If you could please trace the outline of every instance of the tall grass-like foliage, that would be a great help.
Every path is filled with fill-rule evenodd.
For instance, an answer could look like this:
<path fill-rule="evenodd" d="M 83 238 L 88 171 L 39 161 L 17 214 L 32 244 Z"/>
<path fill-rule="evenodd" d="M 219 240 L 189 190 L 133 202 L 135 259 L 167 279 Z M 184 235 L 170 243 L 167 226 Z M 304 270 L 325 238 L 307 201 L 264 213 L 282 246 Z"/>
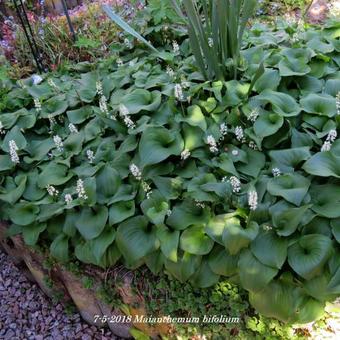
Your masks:
<path fill-rule="evenodd" d="M 254 14 L 257 2 L 256 0 L 183 0 L 183 4 L 188 20 L 188 33 L 192 50 L 194 54 L 196 61 L 206 79 L 228 79 L 237 77 L 237 69 L 240 62 L 240 52 L 242 40 L 245 29 L 250 17 Z M 184 17 L 184 15 L 176 0 L 172 0 L 177 11 Z"/>

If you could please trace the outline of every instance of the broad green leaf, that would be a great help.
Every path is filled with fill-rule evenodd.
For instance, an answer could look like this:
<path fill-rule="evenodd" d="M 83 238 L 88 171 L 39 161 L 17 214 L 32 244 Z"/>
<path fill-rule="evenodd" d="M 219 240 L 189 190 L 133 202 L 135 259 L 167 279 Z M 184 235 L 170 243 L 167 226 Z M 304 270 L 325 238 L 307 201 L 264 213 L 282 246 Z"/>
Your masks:
<path fill-rule="evenodd" d="M 97 237 L 101 234 L 104 229 L 107 222 L 108 216 L 108 209 L 104 206 L 96 206 L 98 207 L 91 208 L 87 207 L 83 207 L 79 216 L 78 220 L 76 222 L 76 227 L 82 236 L 87 240 L 91 240 Z"/>
<path fill-rule="evenodd" d="M 143 132 L 139 146 L 139 153 L 141 160 L 142 167 L 158 163 L 166 159 L 172 155 L 179 155 L 183 151 L 184 145 L 183 141 L 181 137 L 178 132 L 171 131 L 161 127 L 154 128 L 150 127 Z"/>
<path fill-rule="evenodd" d="M 323 185 L 313 185 L 310 190 L 311 198 L 313 205 L 311 208 L 314 212 L 318 213 L 319 216 L 330 218 L 340 218 L 340 211 L 339 207 L 340 201 L 340 188 L 331 184 L 325 184 Z"/>
<path fill-rule="evenodd" d="M 27 142 L 19 127 L 18 126 L 14 126 L 5 136 L 2 142 L 2 143 L 1 147 L 4 152 L 8 152 L 11 150 L 10 149 L 9 145 L 10 141 L 14 141 L 18 149 L 18 150 L 22 150 L 26 148 L 27 144 Z"/>
<path fill-rule="evenodd" d="M 226 249 L 220 246 L 215 246 L 214 248 L 209 255 L 208 259 L 208 263 L 212 271 L 216 274 L 224 276 L 231 276 L 236 274 L 238 270 L 238 261 L 239 257 L 230 255 L 226 250 Z"/>
<path fill-rule="evenodd" d="M 238 263 L 240 279 L 243 288 L 249 291 L 254 292 L 260 291 L 267 286 L 269 282 L 273 279 L 278 272 L 278 269 L 267 266 L 263 264 L 259 261 L 255 257 L 250 250 L 243 250 L 240 255 L 239 261 Z"/>
<path fill-rule="evenodd" d="M 290 172 L 294 170 L 301 162 L 308 159 L 311 155 L 309 147 L 297 147 L 299 148 L 294 148 L 283 150 L 273 150 L 268 153 L 273 163 L 273 168 L 277 167 L 283 172 Z"/>
<path fill-rule="evenodd" d="M 249 225 L 245 228 L 241 225 L 241 221 L 237 219 L 233 219 L 234 223 L 228 223 L 224 229 L 222 237 L 223 242 L 226 248 L 231 255 L 235 255 L 239 253 L 242 248 L 246 248 L 256 237 L 258 233 L 259 227 L 257 223 L 253 221 L 249 223 Z"/>
<path fill-rule="evenodd" d="M 212 271 L 209 265 L 207 260 L 203 260 L 199 268 L 195 273 L 190 279 L 191 284 L 195 287 L 204 288 L 206 288 L 215 285 L 219 280 L 220 276 Z"/>
<path fill-rule="evenodd" d="M 97 201 L 100 205 L 108 202 L 108 200 L 112 198 L 117 191 L 121 183 L 121 179 L 118 172 L 114 168 L 107 164 L 96 174 L 96 183 Z"/>
<path fill-rule="evenodd" d="M 307 173 L 318 176 L 323 177 L 329 177 L 334 176 L 332 177 L 340 178 L 340 157 L 336 156 L 330 151 L 324 151 L 316 154 L 304 163 L 303 168 Z"/>
<path fill-rule="evenodd" d="M 214 242 L 207 234 L 206 236 L 205 230 L 203 225 L 195 225 L 183 230 L 185 231 L 181 234 L 180 241 L 180 245 L 181 249 L 191 254 L 200 255 L 204 255 L 209 253 L 213 247 Z"/>
<path fill-rule="evenodd" d="M 278 114 L 274 113 L 267 112 L 263 112 L 256 121 L 254 125 L 254 130 L 257 135 L 262 138 L 273 135 L 274 134 L 280 129 L 283 124 L 284 120 L 282 116 Z"/>
<path fill-rule="evenodd" d="M 92 114 L 92 110 L 90 106 L 83 106 L 81 108 L 69 111 L 66 112 L 68 118 L 71 123 L 76 124 L 80 124 L 87 120 Z"/>
<path fill-rule="evenodd" d="M 117 224 L 134 215 L 135 211 L 135 205 L 134 201 L 121 201 L 112 204 L 109 209 L 109 225 Z"/>
<path fill-rule="evenodd" d="M 117 245 L 126 260 L 130 265 L 147 255 L 151 253 L 159 248 L 159 242 L 156 236 L 156 229 L 153 225 L 148 225 L 148 221 L 146 217 L 142 216 L 135 216 L 125 221 L 120 224 L 117 230 L 116 239 Z"/>
<path fill-rule="evenodd" d="M 68 236 L 64 234 L 59 234 L 53 241 L 50 246 L 50 251 L 52 256 L 56 259 L 61 262 L 67 262 L 69 259 L 69 246 L 68 244 L 69 240 Z"/>
<path fill-rule="evenodd" d="M 112 227 L 108 227 L 104 229 L 104 230 L 98 237 L 90 241 L 93 254 L 97 261 L 99 263 L 104 254 L 110 245 L 114 242 L 116 233 L 115 229 Z"/>
<path fill-rule="evenodd" d="M 4 194 L 0 194 L 0 200 L 10 203 L 11 205 L 15 204 L 23 194 L 26 188 L 27 176 L 23 175 L 18 175 L 20 176 L 16 176 L 14 180 L 10 177 L 6 178 Z M 2 192 L 1 188 L 0 192 Z"/>
<path fill-rule="evenodd" d="M 332 241 L 328 237 L 321 235 L 312 234 L 310 235 L 305 235 L 300 238 L 293 244 L 288 248 L 288 262 L 295 272 L 307 280 L 312 278 L 318 275 L 331 254 L 332 246 Z"/>
<path fill-rule="evenodd" d="M 308 113 L 316 114 L 322 116 L 332 117 L 336 115 L 337 111 L 336 106 L 336 102 L 335 98 L 329 95 L 323 94 L 318 94 L 312 93 L 302 98 L 300 102 L 303 111 L 304 111 Z"/>
<path fill-rule="evenodd" d="M 20 203 L 15 204 L 12 208 L 9 213 L 9 216 L 12 222 L 19 225 L 25 226 L 30 224 L 34 222 L 40 210 L 38 206 L 31 203 L 20 202 Z"/>
<path fill-rule="evenodd" d="M 58 116 L 66 111 L 68 107 L 68 104 L 66 98 L 64 94 L 62 94 L 53 97 L 44 102 L 42 105 L 41 117 L 46 118 Z"/>
<path fill-rule="evenodd" d="M 277 236 L 274 232 L 261 232 L 257 237 L 251 244 L 250 248 L 252 252 L 259 261 L 263 264 L 271 267 L 280 269 L 286 260 L 287 254 L 288 240 L 285 238 Z"/>
<path fill-rule="evenodd" d="M 276 177 L 272 179 L 268 182 L 267 189 L 270 194 L 274 196 L 278 196 L 282 197 L 289 202 L 299 206 L 302 202 L 307 193 L 311 183 L 309 179 L 297 173 L 292 174 L 287 174 Z"/>
<path fill-rule="evenodd" d="M 332 232 L 334 236 L 338 243 L 340 243 L 340 218 L 338 218 L 331 221 Z"/>
<path fill-rule="evenodd" d="M 68 172 L 68 167 L 64 165 L 51 161 L 46 165 L 41 166 L 42 171 L 38 176 L 38 184 L 39 188 L 45 188 L 49 185 L 61 185 L 67 182 L 72 176 L 72 174 Z"/>
<path fill-rule="evenodd" d="M 311 52 L 309 49 L 299 48 L 287 48 L 283 50 L 282 55 L 285 57 L 280 61 L 279 66 L 280 75 L 285 77 L 290 76 L 301 76 L 309 73 L 311 69 L 308 64 L 311 58 Z"/>
<path fill-rule="evenodd" d="M 273 69 L 265 69 L 265 71 L 263 75 L 257 80 L 254 86 L 254 90 L 259 93 L 263 92 L 264 90 L 269 89 L 275 91 L 276 91 L 280 83 L 281 79 L 281 78 L 278 71 Z"/>
<path fill-rule="evenodd" d="M 157 91 L 150 92 L 146 90 L 142 89 L 137 89 L 124 96 L 122 100 L 122 104 L 124 104 L 128 110 L 129 114 L 135 114 L 141 111 L 156 111 L 159 106 L 160 106 L 161 102 L 161 93 Z"/>
<path fill-rule="evenodd" d="M 46 228 L 46 224 L 42 223 L 33 223 L 29 225 L 25 225 L 22 230 L 22 232 L 23 238 L 26 244 L 30 246 L 33 246 L 37 244 L 40 235 Z"/>
<path fill-rule="evenodd" d="M 160 243 L 160 247 L 163 254 L 170 260 L 174 262 L 177 262 L 177 256 L 180 232 L 178 231 L 172 230 L 168 228 L 164 225 L 162 225 L 158 227 L 157 232 L 157 238 L 159 239 Z"/>

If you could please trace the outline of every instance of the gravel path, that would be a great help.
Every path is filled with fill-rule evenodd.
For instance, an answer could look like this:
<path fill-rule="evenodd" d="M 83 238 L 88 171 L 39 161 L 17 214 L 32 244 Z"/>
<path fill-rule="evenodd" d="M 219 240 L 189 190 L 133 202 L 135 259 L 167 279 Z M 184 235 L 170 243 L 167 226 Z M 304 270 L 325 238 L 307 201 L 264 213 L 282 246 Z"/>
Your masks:
<path fill-rule="evenodd" d="M 16 268 L 7 255 L 0 251 L 0 339 L 3 340 L 55 340 L 74 339 L 89 340 L 96 339 L 100 340 L 119 339 L 110 332 L 105 329 L 104 335 L 101 330 L 87 324 L 82 320 L 79 314 L 68 315 L 61 304 L 54 305 L 44 294 L 37 285 L 33 284 Z"/>

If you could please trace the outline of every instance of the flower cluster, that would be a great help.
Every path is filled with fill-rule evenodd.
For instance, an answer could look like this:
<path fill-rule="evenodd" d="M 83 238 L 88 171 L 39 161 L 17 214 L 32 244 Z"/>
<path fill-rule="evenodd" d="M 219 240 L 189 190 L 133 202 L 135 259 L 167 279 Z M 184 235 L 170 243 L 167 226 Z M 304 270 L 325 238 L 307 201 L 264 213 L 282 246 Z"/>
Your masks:
<path fill-rule="evenodd" d="M 244 132 L 242 127 L 241 126 L 237 126 L 235 129 L 236 140 L 237 139 L 239 141 L 243 141 L 244 137 Z"/>
<path fill-rule="evenodd" d="M 141 181 L 142 188 L 143 190 L 146 194 L 146 198 L 149 199 L 152 193 L 151 187 L 150 186 L 147 182 L 143 181 Z"/>
<path fill-rule="evenodd" d="M 184 99 L 183 90 L 181 84 L 175 84 L 174 91 L 175 98 L 180 101 L 183 101 Z"/>
<path fill-rule="evenodd" d="M 205 208 L 205 204 L 202 202 L 198 200 L 195 200 L 195 205 L 200 208 L 203 209 Z"/>
<path fill-rule="evenodd" d="M 184 160 L 188 159 L 189 158 L 191 154 L 189 150 L 187 149 L 186 149 L 182 151 L 181 154 L 181 159 Z"/>
<path fill-rule="evenodd" d="M 209 47 L 213 47 L 214 43 L 212 38 L 210 38 L 212 37 L 208 38 L 208 43 Z"/>
<path fill-rule="evenodd" d="M 239 179 L 235 176 L 231 176 L 229 180 L 230 184 L 231 184 L 232 190 L 235 194 L 236 193 L 240 192 L 241 188 L 241 183 Z"/>
<path fill-rule="evenodd" d="M 180 49 L 179 50 L 179 46 L 176 40 L 175 39 L 172 43 L 173 51 L 176 55 L 178 53 Z"/>
<path fill-rule="evenodd" d="M 40 101 L 39 98 L 34 98 L 34 102 L 35 108 L 38 113 L 40 113 L 42 109 L 42 106 Z"/>
<path fill-rule="evenodd" d="M 5 132 L 4 127 L 2 122 L 0 120 L 0 134 L 5 134 Z"/>
<path fill-rule="evenodd" d="M 137 180 L 141 180 L 142 176 L 142 174 L 140 170 L 137 166 L 138 165 L 132 164 L 129 167 L 129 169 L 131 173 Z"/>
<path fill-rule="evenodd" d="M 9 150 L 11 161 L 16 164 L 20 162 L 19 157 L 17 153 L 18 149 L 16 142 L 14 140 L 10 140 L 9 143 Z"/>
<path fill-rule="evenodd" d="M 322 152 L 327 151 L 329 151 L 331 149 L 332 143 L 336 140 L 337 136 L 337 132 L 334 128 L 333 130 L 330 130 L 327 136 L 327 138 L 323 145 L 321 149 Z"/>
<path fill-rule="evenodd" d="M 280 176 L 281 174 L 281 170 L 278 168 L 273 168 L 272 171 L 273 176 L 276 177 Z"/>
<path fill-rule="evenodd" d="M 71 133 L 78 133 L 78 130 L 74 124 L 70 123 L 68 126 L 69 129 Z"/>
<path fill-rule="evenodd" d="M 49 195 L 53 197 L 58 195 L 59 193 L 59 192 L 55 187 L 51 185 L 47 185 L 46 189 Z"/>
<path fill-rule="evenodd" d="M 99 81 L 96 82 L 96 86 L 97 94 L 100 96 L 99 101 L 99 107 L 102 113 L 109 115 L 109 112 L 107 104 L 107 99 L 105 95 L 104 95 L 102 83 Z"/>
<path fill-rule="evenodd" d="M 72 195 L 70 194 L 65 194 L 65 197 L 64 198 L 67 205 L 69 205 L 73 200 Z"/>
<path fill-rule="evenodd" d="M 124 64 L 123 61 L 119 58 L 117 58 L 116 62 L 118 67 L 124 66 L 122 65 Z"/>
<path fill-rule="evenodd" d="M 121 104 L 119 108 L 120 114 L 124 121 L 124 123 L 128 128 L 132 128 L 132 129 L 136 127 L 135 123 L 132 120 L 129 116 L 129 112 L 127 108 L 124 104 Z"/>
<path fill-rule="evenodd" d="M 250 208 L 250 210 L 255 211 L 257 209 L 258 201 L 258 195 L 256 191 L 250 191 L 248 194 L 248 204 Z"/>
<path fill-rule="evenodd" d="M 168 65 L 166 69 L 166 72 L 171 78 L 174 77 L 175 73 L 173 69 Z"/>
<path fill-rule="evenodd" d="M 257 119 L 259 115 L 260 111 L 258 107 L 256 108 L 255 109 L 251 111 L 250 115 L 248 116 L 248 120 L 254 123 Z"/>
<path fill-rule="evenodd" d="M 78 195 L 78 198 L 86 200 L 87 198 L 88 200 L 88 195 L 87 197 L 86 192 L 84 187 L 84 183 L 82 179 L 78 179 L 77 182 L 76 190 Z"/>
<path fill-rule="evenodd" d="M 57 149 L 59 152 L 63 152 L 63 142 L 60 136 L 58 135 L 54 136 L 53 135 L 53 140 Z"/>
<path fill-rule="evenodd" d="M 221 125 L 220 123 L 220 132 L 222 136 L 226 136 L 228 133 L 228 128 L 226 123 L 222 123 Z"/>
<path fill-rule="evenodd" d="M 47 81 L 49 86 L 53 88 L 54 90 L 59 91 L 59 89 L 57 85 L 55 83 L 52 78 L 49 78 Z"/>
<path fill-rule="evenodd" d="M 88 159 L 90 164 L 92 164 L 95 158 L 94 153 L 92 150 L 88 149 L 86 152 L 86 155 Z"/>
<path fill-rule="evenodd" d="M 213 153 L 219 152 L 218 151 L 217 143 L 215 139 L 212 135 L 211 136 L 210 134 L 207 138 L 207 143 L 209 146 L 209 150 Z"/>

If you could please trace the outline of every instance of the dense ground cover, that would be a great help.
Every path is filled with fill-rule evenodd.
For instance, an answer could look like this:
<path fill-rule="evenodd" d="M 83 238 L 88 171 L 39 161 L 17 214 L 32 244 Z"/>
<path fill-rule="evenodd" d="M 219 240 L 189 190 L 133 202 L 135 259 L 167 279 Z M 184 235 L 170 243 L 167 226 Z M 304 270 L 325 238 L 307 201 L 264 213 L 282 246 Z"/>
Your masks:
<path fill-rule="evenodd" d="M 340 202 L 338 129 L 340 105 L 339 20 L 329 20 L 322 29 L 279 21 L 275 26 L 257 23 L 245 35 L 237 79 L 207 81 L 197 66 L 184 28 L 178 25 L 171 31 L 174 9 L 166 8 L 160 18 L 153 17 L 155 25 L 142 31 L 159 51 L 151 52 L 130 38 L 127 43 L 116 47 L 116 54 L 107 60 L 70 66 L 64 72 L 18 81 L 2 80 L 0 125 L 1 137 L 0 169 L 1 173 L 0 215 L 13 223 L 9 233 L 21 233 L 27 245 L 48 247 L 52 256 L 63 263 L 74 259 L 106 268 L 120 262 L 132 270 L 145 265 L 156 275 L 165 271 L 173 277 L 198 289 L 214 286 L 227 279 L 242 286 L 249 294 L 250 304 L 263 315 L 291 323 L 305 323 L 322 317 L 326 302 L 335 300 L 340 294 L 339 241 Z M 208 64 L 207 71 L 216 76 L 219 70 Z M 169 28 L 160 27 L 164 17 L 169 20 Z M 138 23 L 148 19 L 136 16 Z M 208 45 L 214 47 L 213 38 Z"/>

